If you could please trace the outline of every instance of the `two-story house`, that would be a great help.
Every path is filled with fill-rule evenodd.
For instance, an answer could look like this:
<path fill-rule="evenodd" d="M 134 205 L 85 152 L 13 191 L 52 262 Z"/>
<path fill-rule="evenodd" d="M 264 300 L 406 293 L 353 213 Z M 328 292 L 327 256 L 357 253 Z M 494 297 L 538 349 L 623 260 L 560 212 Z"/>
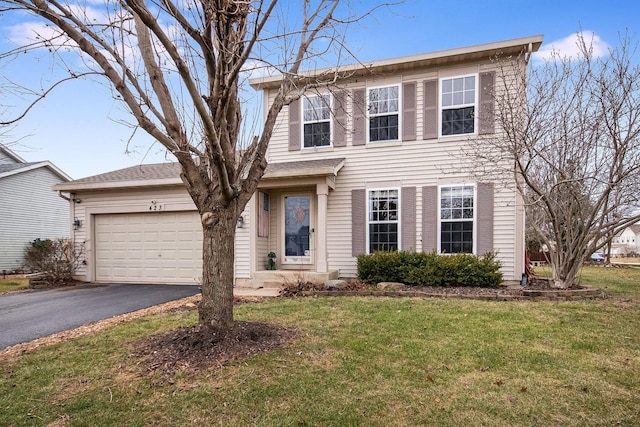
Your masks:
<path fill-rule="evenodd" d="M 611 247 L 611 255 L 619 257 L 631 256 L 640 253 L 640 250 L 638 244 L 638 239 L 640 239 L 640 224 L 634 224 L 627 227 L 612 238 Z"/>
<path fill-rule="evenodd" d="M 483 137 L 498 137 L 501 130 L 495 119 L 494 88 L 502 87 L 496 58 L 509 57 L 526 67 L 526 57 L 541 46 L 542 35 L 356 65 L 337 86 L 314 90 L 282 110 L 267 153 L 269 165 L 256 193 L 239 219 L 236 240 L 236 284 L 253 284 L 290 273 L 303 274 L 309 280 L 357 276 L 357 255 L 380 250 L 433 251 L 445 254 L 497 252 L 505 280 L 519 280 L 524 270 L 524 211 L 511 174 L 500 180 L 479 175 L 469 142 Z M 201 267 L 201 234 L 199 216 L 180 179 L 178 164 L 142 165 L 56 186 L 58 190 L 72 193 L 72 217 L 79 219 L 81 225 L 74 233 L 76 243 L 84 247 L 86 259 L 78 278 L 90 281 L 197 283 Z M 280 79 L 276 76 L 251 80 L 252 87 L 263 92 L 265 111 L 279 87 Z M 270 252 L 276 254 L 277 272 L 266 272 Z"/>

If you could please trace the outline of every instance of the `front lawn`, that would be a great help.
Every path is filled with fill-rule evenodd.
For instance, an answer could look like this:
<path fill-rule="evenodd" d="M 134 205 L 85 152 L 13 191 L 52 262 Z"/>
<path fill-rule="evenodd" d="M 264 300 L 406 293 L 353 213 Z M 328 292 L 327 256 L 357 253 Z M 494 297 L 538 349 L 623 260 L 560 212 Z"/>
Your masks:
<path fill-rule="evenodd" d="M 22 277 L 9 277 L 5 278 L 0 278 L 0 293 L 5 292 L 16 290 L 20 290 L 27 289 L 29 285 L 29 279 Z"/>
<path fill-rule="evenodd" d="M 583 271 L 584 280 L 605 286 L 615 297 L 604 300 L 564 302 L 494 302 L 450 299 L 388 298 L 362 297 L 278 299 L 235 307 L 237 319 L 269 321 L 299 328 L 295 340 L 282 350 L 238 360 L 225 366 L 198 372 L 181 372 L 169 375 L 148 372 L 133 354 L 138 338 L 198 321 L 196 312 L 167 313 L 139 319 L 91 336 L 57 345 L 0 362 L 0 425 L 108 425 L 333 426 L 561 426 L 640 425 L 638 394 L 640 386 L 640 270 L 588 268 Z"/>

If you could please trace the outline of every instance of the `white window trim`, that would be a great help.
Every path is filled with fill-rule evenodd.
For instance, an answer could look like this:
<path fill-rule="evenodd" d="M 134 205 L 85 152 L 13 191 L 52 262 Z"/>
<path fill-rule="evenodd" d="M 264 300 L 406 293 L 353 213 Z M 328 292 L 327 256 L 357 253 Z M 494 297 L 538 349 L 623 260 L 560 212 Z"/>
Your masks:
<path fill-rule="evenodd" d="M 300 104 L 300 133 L 301 137 L 300 144 L 302 150 L 313 150 L 324 149 L 328 148 L 333 147 L 334 129 L 333 123 L 334 111 L 334 102 L 332 94 L 329 92 L 325 93 L 314 93 L 302 96 Z M 321 97 L 326 95 L 330 96 L 329 97 L 329 109 L 330 113 L 328 118 L 330 128 L 329 145 L 305 147 L 304 142 L 304 128 L 305 124 L 320 123 L 320 121 L 306 122 L 304 118 L 304 106 L 305 100 L 314 97 Z"/>
<path fill-rule="evenodd" d="M 478 221 L 477 216 L 478 203 L 477 196 L 478 195 L 476 183 L 457 183 L 453 184 L 443 184 L 438 186 L 437 209 L 437 253 L 445 255 L 454 255 L 451 253 L 442 253 L 441 246 L 441 226 L 442 222 L 441 213 L 441 202 L 442 198 L 441 193 L 442 188 L 470 186 L 474 187 L 474 195 L 473 202 L 474 206 L 473 215 L 473 229 L 472 227 L 473 239 L 472 250 L 471 254 L 477 254 L 477 225 Z M 444 221 L 447 222 L 454 222 L 452 221 Z"/>
<path fill-rule="evenodd" d="M 400 142 L 402 139 L 402 83 L 396 83 L 379 86 L 366 87 L 366 97 L 365 101 L 366 109 L 366 144 L 373 144 L 393 142 Z M 388 88 L 391 87 L 398 87 L 398 138 L 392 139 L 373 141 L 370 140 L 370 119 L 372 116 L 369 111 L 369 95 L 371 90 Z M 378 114 L 373 116 L 374 117 L 385 115 L 389 115 L 388 113 L 386 114 Z"/>
<path fill-rule="evenodd" d="M 479 82 L 479 73 L 471 73 L 469 74 L 465 74 L 443 77 L 439 78 L 438 87 L 438 135 L 442 138 L 459 138 L 469 136 L 478 135 L 478 130 L 479 122 L 478 120 L 479 98 L 480 91 L 479 90 L 480 83 Z M 464 108 L 470 106 L 474 106 L 474 133 L 467 133 L 448 135 L 442 135 L 442 113 L 444 108 L 442 104 L 443 84 L 444 80 L 450 80 L 460 78 L 465 78 L 468 77 L 475 77 L 475 87 L 474 104 L 460 104 L 459 108 Z"/>
<path fill-rule="evenodd" d="M 401 189 L 398 187 L 376 187 L 372 188 L 366 188 L 366 234 L 366 253 L 370 254 L 370 208 L 370 196 L 371 192 L 383 190 L 390 191 L 396 190 L 398 195 L 397 210 L 397 241 L 398 251 L 402 251 L 402 245 L 401 232 L 402 228 L 401 217 Z"/>

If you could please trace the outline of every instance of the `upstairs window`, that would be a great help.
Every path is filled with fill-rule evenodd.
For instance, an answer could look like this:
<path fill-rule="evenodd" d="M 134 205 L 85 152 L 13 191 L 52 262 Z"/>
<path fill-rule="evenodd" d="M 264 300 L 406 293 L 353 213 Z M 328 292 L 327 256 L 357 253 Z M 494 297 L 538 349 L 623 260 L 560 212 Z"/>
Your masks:
<path fill-rule="evenodd" d="M 464 186 L 444 186 L 440 188 L 440 253 L 473 253 L 474 247 L 475 193 L 475 186 L 471 185 Z"/>
<path fill-rule="evenodd" d="M 475 132 L 476 106 L 476 76 L 466 76 L 441 80 L 441 136 L 468 134 L 472 134 Z"/>
<path fill-rule="evenodd" d="M 374 88 L 368 89 L 369 142 L 384 141 L 394 141 L 399 139 L 399 85 L 384 87 Z"/>
<path fill-rule="evenodd" d="M 303 146 L 305 148 L 331 146 L 331 117 L 330 94 L 321 95 L 305 96 L 303 99 Z"/>

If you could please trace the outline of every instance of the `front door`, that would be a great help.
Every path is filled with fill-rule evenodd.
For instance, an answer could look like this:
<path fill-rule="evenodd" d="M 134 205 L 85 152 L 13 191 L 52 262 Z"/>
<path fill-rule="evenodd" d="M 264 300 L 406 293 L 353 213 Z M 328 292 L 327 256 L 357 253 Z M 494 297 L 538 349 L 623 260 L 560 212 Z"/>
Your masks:
<path fill-rule="evenodd" d="M 312 197 L 308 194 L 302 195 L 288 195 L 284 197 L 284 249 L 283 264 L 287 264 L 291 265 L 296 264 L 303 264 L 308 265 L 313 263 L 313 230 L 312 226 L 313 222 L 311 217 L 312 209 Z"/>

